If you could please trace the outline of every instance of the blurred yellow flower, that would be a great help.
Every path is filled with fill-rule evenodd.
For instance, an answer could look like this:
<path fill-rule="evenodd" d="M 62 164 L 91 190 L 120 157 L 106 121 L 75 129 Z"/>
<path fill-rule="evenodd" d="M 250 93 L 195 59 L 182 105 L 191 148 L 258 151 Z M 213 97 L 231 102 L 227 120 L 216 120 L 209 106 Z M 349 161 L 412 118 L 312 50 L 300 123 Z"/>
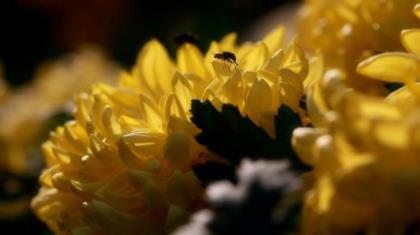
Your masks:
<path fill-rule="evenodd" d="M 208 99 L 218 108 L 224 103 L 236 104 L 243 115 L 247 115 L 257 124 L 274 135 L 274 115 L 281 103 L 287 105 L 297 112 L 301 111 L 298 104 L 303 92 L 303 81 L 309 67 L 301 49 L 293 42 L 281 50 L 284 31 L 283 27 L 278 27 L 257 43 L 246 43 L 238 47 L 235 43 L 236 34 L 229 34 L 219 42 L 213 42 L 204 56 L 197 47 L 188 43 L 182 45 L 177 51 L 176 62 L 172 61 L 165 49 L 157 40 L 151 40 L 140 51 L 136 65 L 131 71 L 122 73 L 116 87 L 99 83 L 93 86 L 89 94 L 81 94 L 76 98 L 77 108 L 74 114 L 75 120 L 69 122 L 52 133 L 49 141 L 42 146 L 47 166 L 40 178 L 42 188 L 32 202 L 32 207 L 36 213 L 54 232 L 62 234 L 166 234 L 188 219 L 188 215 L 199 208 L 202 203 L 202 189 L 191 169 L 194 165 L 213 156 L 193 138 L 199 131 L 189 120 L 191 115 L 189 111 L 192 99 Z M 214 54 L 229 51 L 236 55 L 238 65 L 214 58 Z"/>
<path fill-rule="evenodd" d="M 418 45 L 420 34 L 418 29 L 402 30 L 401 36 L 403 44 L 410 53 L 390 52 L 371 57 L 358 65 L 357 71 L 366 76 L 386 82 L 398 82 L 406 85 L 383 99 L 374 97 L 349 89 L 343 82 L 345 74 L 335 71 L 326 72 L 325 77 L 312 86 L 309 99 L 313 108 L 308 110 L 310 116 L 317 118 L 316 128 L 301 128 L 295 130 L 293 140 L 294 146 L 302 160 L 315 167 L 312 175 L 315 181 L 306 196 L 303 214 L 303 234 L 357 234 L 361 232 L 374 235 L 385 234 L 405 234 L 410 225 L 419 222 L 420 211 L 420 92 L 418 83 L 420 68 L 420 52 Z M 419 16 L 420 4 L 415 7 L 415 13 Z"/>
<path fill-rule="evenodd" d="M 95 49 L 84 49 L 73 55 L 69 55 L 58 60 L 42 66 L 36 75 L 33 83 L 15 91 L 10 90 L 6 90 L 7 94 L 4 99 L 0 104 L 0 122 L 2 126 L 0 130 L 0 147 L 3 153 L 0 159 L 0 168 L 11 171 L 17 174 L 24 174 L 36 170 L 40 165 L 41 157 L 37 146 L 48 137 L 42 133 L 49 121 L 54 115 L 65 112 L 69 112 L 72 107 L 71 100 L 75 94 L 85 90 L 94 82 L 99 81 L 103 81 L 112 82 L 117 76 L 117 66 L 106 60 L 103 54 Z M 2 84 L 0 89 L 4 90 Z"/>
<path fill-rule="evenodd" d="M 105 59 L 104 55 L 96 49 L 90 49 L 86 48 L 74 54 L 63 57 L 40 68 L 32 83 L 16 90 L 8 89 L 6 83 L 1 79 L 0 84 L 0 121 L 2 128 L 0 128 L 0 148 L 2 152 L 0 159 L 0 170 L 4 179 L 3 192 L 14 197 L 0 199 L 0 219 L 12 219 L 29 212 L 30 197 L 33 190 L 26 181 L 41 171 L 42 161 L 41 152 L 39 145 L 49 137 L 47 131 L 52 123 L 56 122 L 56 115 L 67 111 L 72 107 L 71 102 L 73 95 L 86 89 L 91 84 L 96 81 L 112 82 L 117 76 L 117 66 Z"/>
<path fill-rule="evenodd" d="M 399 40 L 399 34 L 402 29 L 415 27 L 419 27 L 420 23 L 410 12 L 414 5 L 420 1 L 416 0 L 407 0 L 405 1 L 393 0 L 306 0 L 299 13 L 297 23 L 299 41 L 306 48 L 315 52 L 318 51 L 324 56 L 326 68 L 338 68 L 350 76 L 346 76 L 346 82 L 349 86 L 365 92 L 380 94 L 384 93 L 382 83 L 359 75 L 355 73 L 355 69 L 358 63 L 372 55 L 387 51 L 402 50 L 402 46 Z"/>

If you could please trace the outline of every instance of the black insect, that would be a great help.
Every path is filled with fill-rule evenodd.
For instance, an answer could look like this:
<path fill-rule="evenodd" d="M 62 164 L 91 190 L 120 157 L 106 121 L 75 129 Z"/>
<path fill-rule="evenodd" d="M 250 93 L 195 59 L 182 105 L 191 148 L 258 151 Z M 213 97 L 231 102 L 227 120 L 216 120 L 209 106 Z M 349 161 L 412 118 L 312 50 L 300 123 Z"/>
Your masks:
<path fill-rule="evenodd" d="M 198 41 L 198 36 L 194 34 L 190 33 L 178 33 L 174 35 L 173 39 L 175 43 L 179 46 L 184 45 L 182 44 L 188 43 L 192 44 L 197 45 Z"/>
<path fill-rule="evenodd" d="M 215 54 L 214 57 L 214 58 L 229 62 L 230 63 L 234 63 L 232 64 L 238 65 L 236 61 L 236 57 L 234 53 L 227 51 L 223 51 L 223 52 Z"/>

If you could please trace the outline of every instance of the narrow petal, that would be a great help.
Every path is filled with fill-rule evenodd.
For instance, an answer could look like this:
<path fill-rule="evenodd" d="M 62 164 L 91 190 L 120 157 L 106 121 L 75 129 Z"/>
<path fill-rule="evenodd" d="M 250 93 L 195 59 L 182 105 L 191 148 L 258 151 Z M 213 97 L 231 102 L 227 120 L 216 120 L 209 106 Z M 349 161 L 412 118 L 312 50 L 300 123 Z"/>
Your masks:
<path fill-rule="evenodd" d="M 407 50 L 408 51 L 420 56 L 420 29 L 406 29 L 408 30 L 403 30 L 401 33 L 401 39 L 404 46 Z"/>
<path fill-rule="evenodd" d="M 420 18 L 420 4 L 419 4 L 415 5 L 415 6 L 413 10 L 414 14 L 419 18 Z"/>
<path fill-rule="evenodd" d="M 173 77 L 172 81 L 172 85 L 174 93 L 177 97 L 182 106 L 183 111 L 184 110 L 189 110 L 190 104 L 192 99 L 195 98 L 199 98 L 194 96 L 193 90 L 192 86 L 183 75 L 178 72 L 176 72 Z"/>
<path fill-rule="evenodd" d="M 261 114 L 265 111 L 271 110 L 272 104 L 272 92 L 268 84 L 263 79 L 259 79 L 253 84 L 246 100 L 244 111 L 255 123 L 259 123 L 259 119 Z"/>
<path fill-rule="evenodd" d="M 222 101 L 226 103 L 231 103 L 240 107 L 242 106 L 242 103 L 244 99 L 245 92 L 245 88 L 240 72 L 237 71 L 231 78 L 227 80 L 227 82 L 223 85 L 221 97 Z"/>
<path fill-rule="evenodd" d="M 140 112 L 142 115 L 145 121 L 152 127 L 157 130 L 162 130 L 162 124 L 163 126 L 161 114 L 155 104 L 147 97 L 143 95 L 139 95 L 139 104 Z"/>
<path fill-rule="evenodd" d="M 262 66 L 266 63 L 269 58 L 269 51 L 267 47 L 264 43 L 259 43 L 242 59 L 244 60 L 239 61 L 240 65 L 241 68 L 245 71 L 256 71 L 262 68 Z"/>
<path fill-rule="evenodd" d="M 395 53 L 385 53 L 375 56 L 369 58 L 358 65 L 357 70 L 360 74 L 377 79 L 387 82 L 403 82 L 409 79 L 414 79 L 419 73 L 420 61 L 416 56 L 411 54 L 405 53 L 393 52 Z"/>
<path fill-rule="evenodd" d="M 234 51 L 235 49 L 235 45 L 237 38 L 237 34 L 235 33 L 229 33 L 221 39 L 220 44 L 220 48 L 225 51 Z"/>
<path fill-rule="evenodd" d="M 185 120 L 187 119 L 186 114 L 186 110 L 184 110 L 179 100 L 176 95 L 172 94 L 168 96 L 167 100 L 166 98 L 165 109 L 165 115 L 166 121 L 169 121 L 170 117 L 176 117 Z"/>
<path fill-rule="evenodd" d="M 293 131 L 292 144 L 294 149 L 298 154 L 299 158 L 304 162 L 310 165 L 313 165 L 314 161 L 313 157 L 313 153 L 316 140 L 321 134 L 319 130 L 311 128 L 297 128 Z"/>
<path fill-rule="evenodd" d="M 211 78 L 215 77 L 216 75 L 216 73 L 214 69 L 213 68 L 212 62 L 215 61 L 215 57 L 214 59 L 215 54 L 220 53 L 222 50 L 220 46 L 217 42 L 211 42 L 211 43 L 208 50 L 207 51 L 204 59 L 207 70 L 211 73 Z"/>
<path fill-rule="evenodd" d="M 189 44 L 185 44 L 178 49 L 177 54 L 177 63 L 181 73 L 193 73 L 199 76 L 203 79 L 207 78 L 208 74 L 204 61 L 204 56 L 196 46 Z"/>
<path fill-rule="evenodd" d="M 175 69 L 165 48 L 156 40 L 150 40 L 143 48 L 139 55 L 135 69 L 139 75 L 139 79 L 142 81 L 143 85 L 150 89 L 150 91 L 153 95 L 155 93 L 166 92 L 170 90 L 170 80 Z"/>
<path fill-rule="evenodd" d="M 413 95 L 412 91 L 409 87 L 405 86 L 401 88 L 388 95 L 385 99 L 385 101 L 390 103 L 397 107 L 399 107 L 405 110 L 410 112 L 414 109 L 412 108 L 418 106 L 418 101 L 417 97 Z M 418 89 L 420 89 L 420 84 L 417 84 Z"/>
<path fill-rule="evenodd" d="M 281 48 L 282 46 L 285 34 L 285 27 L 281 25 L 279 26 L 278 26 L 265 36 L 263 40 L 262 40 L 267 46 L 270 53 L 271 54 L 272 54 Z"/>

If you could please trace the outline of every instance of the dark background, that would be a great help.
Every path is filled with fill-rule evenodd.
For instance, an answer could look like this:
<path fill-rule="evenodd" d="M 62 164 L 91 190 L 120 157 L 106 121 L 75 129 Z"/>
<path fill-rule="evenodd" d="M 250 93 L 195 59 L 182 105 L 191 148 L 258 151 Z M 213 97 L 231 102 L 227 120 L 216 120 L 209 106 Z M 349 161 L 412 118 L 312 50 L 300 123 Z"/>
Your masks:
<path fill-rule="evenodd" d="M 127 68 L 131 67 L 141 46 L 148 40 L 153 37 L 160 39 L 173 55 L 176 47 L 172 40 L 174 33 L 185 32 L 192 32 L 200 36 L 199 45 L 204 51 L 211 40 L 218 40 L 227 33 L 234 31 L 240 34 L 244 32 L 259 19 L 273 10 L 281 6 L 298 0 L 244 0 L 174 1 L 152 0 L 146 1 L 122 0 L 0 0 L 0 59 L 7 82 L 13 87 L 17 87 L 30 81 L 33 77 L 36 68 L 43 62 L 54 59 L 65 53 L 73 51 L 86 44 L 98 45 L 106 51 L 112 59 Z M 10 234 L 50 234 L 44 225 L 29 213 L 13 220 L 0 221 L 1 233 Z M 26 179 L 0 171 L 0 185 L 9 178 L 15 178 L 29 186 L 22 193 L 31 194 L 36 192 L 36 179 Z M 10 200 L 23 195 L 3 195 L 0 189 L 0 200 Z"/>
<path fill-rule="evenodd" d="M 85 44 L 99 45 L 105 49 L 112 58 L 126 67 L 131 67 L 142 44 L 152 37 L 159 38 L 173 53 L 175 46 L 171 39 L 176 32 L 192 32 L 200 36 L 199 46 L 205 49 L 210 41 L 219 39 L 228 32 L 235 31 L 240 33 L 265 14 L 276 8 L 294 0 L 222 0 L 200 1 L 173 1 L 153 0 L 149 1 L 121 0 L 4 0 L 0 2 L 0 61 L 2 61 L 6 79 L 13 85 L 19 85 L 31 79 L 35 68 L 43 61 L 56 58 L 62 54 L 76 49 Z"/>

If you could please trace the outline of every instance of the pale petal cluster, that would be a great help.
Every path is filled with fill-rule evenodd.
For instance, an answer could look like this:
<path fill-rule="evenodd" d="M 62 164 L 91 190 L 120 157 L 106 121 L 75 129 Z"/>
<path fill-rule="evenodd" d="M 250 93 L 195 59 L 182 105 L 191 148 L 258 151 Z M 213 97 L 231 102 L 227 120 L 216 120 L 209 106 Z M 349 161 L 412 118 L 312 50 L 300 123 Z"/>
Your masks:
<path fill-rule="evenodd" d="M 357 71 L 366 76 L 385 82 L 400 83 L 406 85 L 391 93 L 384 99 L 355 91 L 344 84 L 343 73 L 337 70 L 326 72 L 323 78 L 319 75 L 313 75 L 313 85 L 309 91 L 308 104 L 309 115 L 317 128 L 300 128 L 295 130 L 293 143 L 302 160 L 314 167 L 311 177 L 315 181 L 306 195 L 302 222 L 303 234 L 357 234 L 361 232 L 368 234 L 405 234 L 410 225 L 417 223 L 420 216 L 420 127 L 420 96 L 418 82 L 420 71 L 420 51 L 418 47 L 420 33 L 419 29 L 408 29 L 401 32 L 402 43 L 409 53 L 397 52 L 388 52 L 369 58 L 358 65 Z M 414 8 L 415 15 L 419 16 L 420 4 Z"/>
<path fill-rule="evenodd" d="M 400 30 L 408 28 L 419 27 L 420 23 L 413 15 L 408 13 L 419 0 L 407 0 L 403 1 L 397 0 L 320 0 L 306 0 L 299 13 L 297 23 L 299 42 L 306 48 L 314 52 L 318 51 L 324 56 L 326 68 L 338 68 L 342 70 L 347 74 L 346 81 L 348 85 L 361 91 L 378 94 L 383 94 L 384 90 L 380 82 L 359 75 L 354 72 L 358 63 L 370 56 L 387 51 L 401 50 L 403 49 L 399 39 Z"/>
<path fill-rule="evenodd" d="M 136 64 L 131 71 L 122 73 L 117 86 L 111 86 L 99 83 L 91 87 L 91 91 L 76 97 L 77 108 L 74 113 L 75 119 L 56 129 L 49 141 L 42 145 L 47 166 L 40 178 L 42 188 L 32 202 L 33 211 L 55 232 L 61 234 L 166 234 L 188 219 L 188 215 L 203 206 L 202 189 L 192 170 L 193 166 L 213 156 L 193 138 L 199 131 L 190 121 L 190 104 L 193 99 L 209 99 L 217 108 L 226 103 L 235 104 L 243 114 L 247 115 L 257 124 L 274 135 L 274 114 L 283 103 L 297 112 L 302 112 L 298 105 L 303 93 L 303 82 L 308 69 L 308 64 L 299 46 L 294 41 L 281 50 L 284 28 L 279 26 L 258 43 L 246 43 L 238 47 L 235 43 L 236 34 L 229 34 L 219 42 L 212 42 L 207 53 L 203 55 L 197 47 L 188 43 L 181 46 L 177 51 L 176 60 L 172 61 L 164 47 L 156 40 L 149 41 L 140 52 Z M 225 61 L 215 59 L 214 54 L 229 50 L 236 55 L 238 65 Z"/>

